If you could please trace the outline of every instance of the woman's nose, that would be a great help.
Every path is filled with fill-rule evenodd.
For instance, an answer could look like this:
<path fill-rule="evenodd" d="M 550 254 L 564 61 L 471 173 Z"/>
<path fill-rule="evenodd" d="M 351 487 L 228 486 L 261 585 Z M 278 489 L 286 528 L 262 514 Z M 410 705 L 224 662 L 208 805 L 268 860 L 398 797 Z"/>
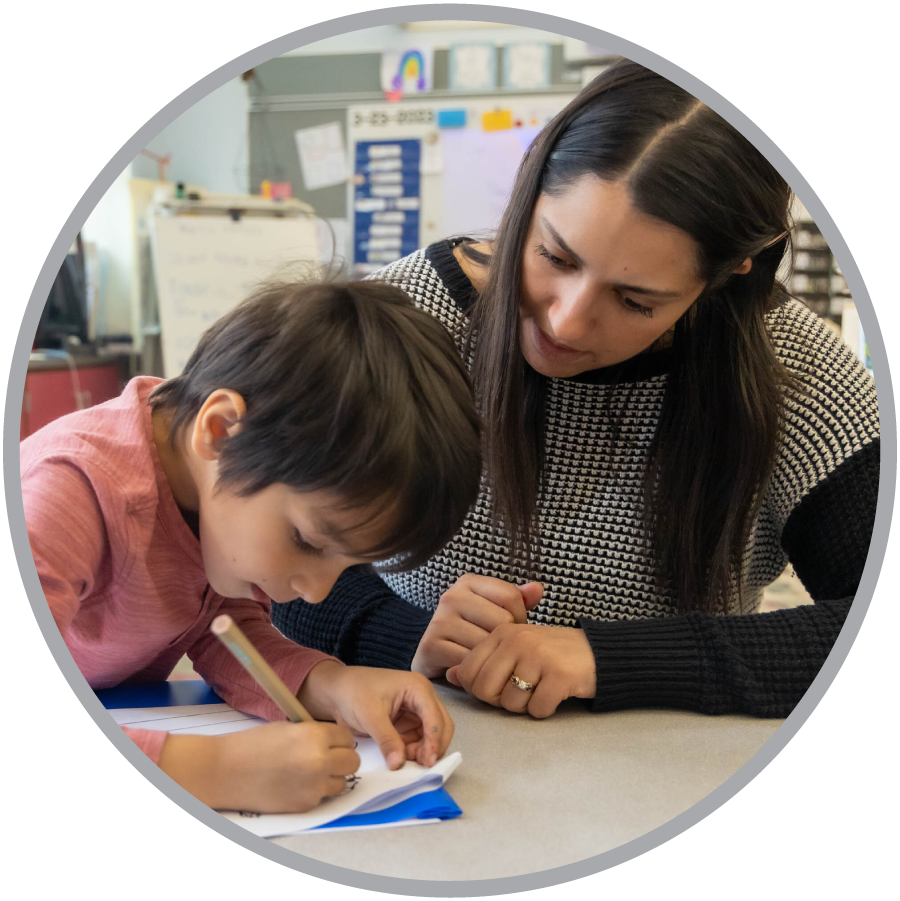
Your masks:
<path fill-rule="evenodd" d="M 573 289 L 564 294 L 560 294 L 553 302 L 548 312 L 548 321 L 553 333 L 551 337 L 561 343 L 576 345 L 589 334 L 594 324 L 595 315 L 593 297 L 588 296 L 586 291 Z"/>

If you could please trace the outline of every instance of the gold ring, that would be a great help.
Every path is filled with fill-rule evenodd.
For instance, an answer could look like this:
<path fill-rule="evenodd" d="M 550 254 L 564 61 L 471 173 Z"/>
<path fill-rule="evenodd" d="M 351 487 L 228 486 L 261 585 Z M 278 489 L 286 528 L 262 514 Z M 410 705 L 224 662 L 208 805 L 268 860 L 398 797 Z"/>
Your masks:
<path fill-rule="evenodd" d="M 534 683 L 527 682 L 516 675 L 512 674 L 509 681 L 518 688 L 524 691 L 529 692 L 533 691 L 535 687 Z"/>

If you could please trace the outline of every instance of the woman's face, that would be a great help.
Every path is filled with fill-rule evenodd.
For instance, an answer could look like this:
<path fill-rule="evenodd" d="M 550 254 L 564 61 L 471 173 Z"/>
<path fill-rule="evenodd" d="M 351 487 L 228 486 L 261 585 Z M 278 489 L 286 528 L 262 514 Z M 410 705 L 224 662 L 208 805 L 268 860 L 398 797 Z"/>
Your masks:
<path fill-rule="evenodd" d="M 566 377 L 622 362 L 642 352 L 668 331 L 697 298 L 705 285 L 697 273 L 698 245 L 685 232 L 635 209 L 624 186 L 588 174 L 559 194 L 541 196 L 535 207 L 525 245 L 522 271 L 523 297 L 520 306 L 521 341 L 525 358 L 534 369 L 548 377 Z"/>

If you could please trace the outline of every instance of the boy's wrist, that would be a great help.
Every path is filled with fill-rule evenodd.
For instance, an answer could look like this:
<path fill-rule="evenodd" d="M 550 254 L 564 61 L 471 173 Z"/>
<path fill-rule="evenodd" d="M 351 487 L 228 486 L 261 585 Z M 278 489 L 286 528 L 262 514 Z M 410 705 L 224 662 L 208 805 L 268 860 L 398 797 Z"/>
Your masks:
<path fill-rule="evenodd" d="M 316 720 L 333 720 L 337 706 L 335 690 L 341 677 L 346 670 L 346 666 L 338 661 L 329 659 L 316 664 L 308 673 L 296 696 L 300 702 Z"/>
<path fill-rule="evenodd" d="M 226 806 L 220 794 L 221 788 L 229 782 L 223 777 L 227 768 L 226 753 L 227 749 L 220 736 L 168 735 L 164 744 L 158 766 L 175 781 L 191 794 L 206 805 L 216 809 Z"/>

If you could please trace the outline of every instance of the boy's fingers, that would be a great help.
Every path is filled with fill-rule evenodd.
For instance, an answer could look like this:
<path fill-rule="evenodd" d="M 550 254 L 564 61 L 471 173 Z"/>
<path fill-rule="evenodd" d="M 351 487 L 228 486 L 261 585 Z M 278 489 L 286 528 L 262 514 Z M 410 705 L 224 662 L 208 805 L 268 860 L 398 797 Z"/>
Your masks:
<path fill-rule="evenodd" d="M 449 743 L 449 739 L 452 734 L 452 722 L 434 693 L 429 684 L 427 690 L 416 696 L 417 712 L 421 721 L 423 739 L 417 756 L 418 762 L 424 766 L 433 766 L 446 748 Z M 448 730 L 448 721 L 451 725 Z"/>
<path fill-rule="evenodd" d="M 335 723 L 320 723 L 319 725 L 326 730 L 326 737 L 330 748 L 347 748 L 354 749 L 356 744 L 356 740 L 351 732 L 346 725 Z"/>
<path fill-rule="evenodd" d="M 392 770 L 398 769 L 405 760 L 405 743 L 387 715 L 384 711 L 373 712 L 373 718 L 363 723 L 365 729 L 378 745 L 388 767 Z"/>
<path fill-rule="evenodd" d="M 341 747 L 331 753 L 330 760 L 330 775 L 343 777 L 355 773 L 358 769 L 360 765 L 360 758 L 357 752 L 351 749 Z"/>
<path fill-rule="evenodd" d="M 457 672 L 459 664 L 457 664 L 449 668 L 445 674 L 447 681 L 458 687 L 463 687 L 458 677 Z"/>

